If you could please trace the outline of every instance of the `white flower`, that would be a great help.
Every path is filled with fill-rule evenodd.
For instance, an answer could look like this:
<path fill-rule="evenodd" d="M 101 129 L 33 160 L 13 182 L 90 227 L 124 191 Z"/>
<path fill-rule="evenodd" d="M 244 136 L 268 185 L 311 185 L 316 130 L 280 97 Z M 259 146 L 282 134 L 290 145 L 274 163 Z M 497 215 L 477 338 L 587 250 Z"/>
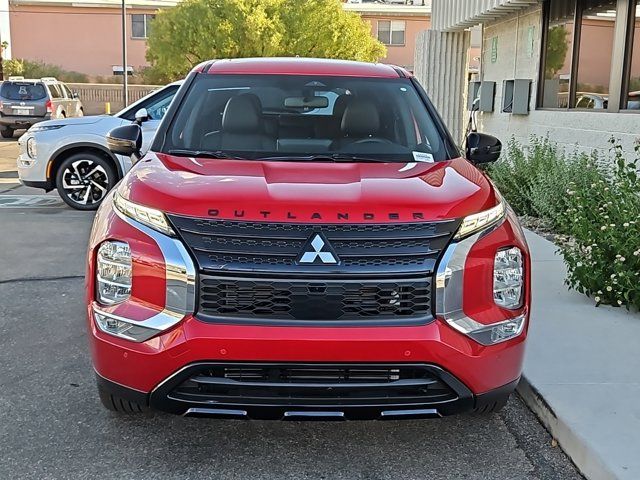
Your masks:
<path fill-rule="evenodd" d="M 577 262 L 577 267 L 582 267 L 583 266 L 582 262 Z"/>
<path fill-rule="evenodd" d="M 621 256 L 619 259 L 620 262 L 624 262 L 626 260 L 625 257 Z"/>
<path fill-rule="evenodd" d="M 610 292 L 612 291 L 612 287 L 611 286 L 607 286 L 606 289 L 609 293 Z"/>
<path fill-rule="evenodd" d="M 601 299 L 599 296 L 595 296 L 597 297 L 594 297 L 595 302 L 598 303 L 602 300 Z"/>
<path fill-rule="evenodd" d="M 621 306 L 623 302 L 621 300 L 617 300 L 618 305 Z"/>
<path fill-rule="evenodd" d="M 603 231 L 607 229 L 607 227 L 603 225 L 602 227 L 601 225 L 601 230 Z"/>
<path fill-rule="evenodd" d="M 629 223 L 627 222 L 626 222 L 622 225 L 625 227 L 629 227 Z"/>

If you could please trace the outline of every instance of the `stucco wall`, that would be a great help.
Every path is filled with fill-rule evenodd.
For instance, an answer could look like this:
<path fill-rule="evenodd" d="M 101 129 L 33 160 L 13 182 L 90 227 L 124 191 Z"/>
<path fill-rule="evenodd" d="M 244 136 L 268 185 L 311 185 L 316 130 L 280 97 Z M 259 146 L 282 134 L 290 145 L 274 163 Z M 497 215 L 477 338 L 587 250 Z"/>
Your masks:
<path fill-rule="evenodd" d="M 506 140 L 513 136 L 525 143 L 531 134 L 546 136 L 570 149 L 578 148 L 585 151 L 596 149 L 608 149 L 608 139 L 613 135 L 621 140 L 626 150 L 632 151 L 635 140 L 640 136 L 640 113 L 616 113 L 583 111 L 535 110 L 541 47 L 540 43 L 542 19 L 541 8 L 535 7 L 492 23 L 486 23 L 484 27 L 482 61 L 482 71 L 484 80 L 496 82 L 495 109 L 493 113 L 482 113 L 478 115 L 480 129 Z M 516 78 L 533 80 L 530 115 L 519 116 L 501 112 L 502 100 L 503 80 Z M 492 43 L 494 37 L 498 38 L 497 57 L 492 64 Z M 532 48 L 527 46 L 529 35 L 529 27 L 535 28 Z"/>
<path fill-rule="evenodd" d="M 121 40 L 121 18 L 119 9 L 111 8 L 58 7 L 50 5 L 41 6 L 29 5 L 13 5 L 10 13 L 12 57 L 32 60 L 38 60 L 90 75 L 112 75 L 112 65 L 122 65 Z M 127 17 L 128 44 L 128 64 L 135 69 L 147 65 L 145 57 L 146 47 L 146 40 L 131 39 L 131 13 L 154 13 L 154 10 L 129 9 Z"/>

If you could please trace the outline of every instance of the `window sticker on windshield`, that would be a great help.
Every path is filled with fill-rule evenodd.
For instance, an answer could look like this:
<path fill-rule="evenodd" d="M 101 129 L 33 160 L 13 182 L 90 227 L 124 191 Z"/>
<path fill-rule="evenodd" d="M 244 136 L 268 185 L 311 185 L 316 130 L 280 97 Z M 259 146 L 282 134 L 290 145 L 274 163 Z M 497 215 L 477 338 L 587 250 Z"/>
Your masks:
<path fill-rule="evenodd" d="M 419 152 L 413 151 L 413 157 L 416 162 L 420 162 L 433 163 L 434 161 L 433 155 L 431 153 Z"/>

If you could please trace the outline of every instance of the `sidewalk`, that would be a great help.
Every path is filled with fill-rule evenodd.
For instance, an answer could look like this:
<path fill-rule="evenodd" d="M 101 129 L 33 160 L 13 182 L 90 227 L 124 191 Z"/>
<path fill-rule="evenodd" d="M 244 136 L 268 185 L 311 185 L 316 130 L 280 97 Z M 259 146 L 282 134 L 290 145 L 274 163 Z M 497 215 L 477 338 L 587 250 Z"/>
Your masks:
<path fill-rule="evenodd" d="M 564 284 L 565 268 L 554 244 L 528 231 L 527 237 L 533 256 L 532 275 L 533 305 L 523 379 L 519 387 L 520 394 L 558 441 L 560 445 L 587 478 L 600 480 L 615 479 L 640 480 L 640 314 L 630 314 L 623 309 L 604 307 L 595 308 L 592 301 L 581 294 L 568 290 Z"/>

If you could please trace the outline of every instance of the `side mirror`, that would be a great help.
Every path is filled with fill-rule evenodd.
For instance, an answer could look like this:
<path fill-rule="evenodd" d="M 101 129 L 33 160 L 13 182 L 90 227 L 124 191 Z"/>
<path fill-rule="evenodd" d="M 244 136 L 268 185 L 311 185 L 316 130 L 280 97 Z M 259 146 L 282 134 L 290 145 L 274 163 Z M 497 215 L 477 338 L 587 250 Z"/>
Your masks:
<path fill-rule="evenodd" d="M 78 93 L 75 90 L 73 93 L 72 91 L 72 96 L 74 99 L 78 99 L 79 97 Z"/>
<path fill-rule="evenodd" d="M 502 145 L 499 139 L 490 135 L 475 132 L 468 135 L 466 145 L 466 158 L 475 164 L 489 163 L 498 160 L 500 156 L 502 148 Z"/>
<path fill-rule="evenodd" d="M 111 130 L 106 137 L 108 149 L 113 153 L 125 156 L 131 156 L 135 154 L 139 154 L 142 146 L 142 131 L 139 125 L 135 123 L 118 127 Z"/>
<path fill-rule="evenodd" d="M 149 116 L 148 112 L 146 108 L 141 108 L 135 112 L 135 122 L 139 125 L 149 120 Z"/>

